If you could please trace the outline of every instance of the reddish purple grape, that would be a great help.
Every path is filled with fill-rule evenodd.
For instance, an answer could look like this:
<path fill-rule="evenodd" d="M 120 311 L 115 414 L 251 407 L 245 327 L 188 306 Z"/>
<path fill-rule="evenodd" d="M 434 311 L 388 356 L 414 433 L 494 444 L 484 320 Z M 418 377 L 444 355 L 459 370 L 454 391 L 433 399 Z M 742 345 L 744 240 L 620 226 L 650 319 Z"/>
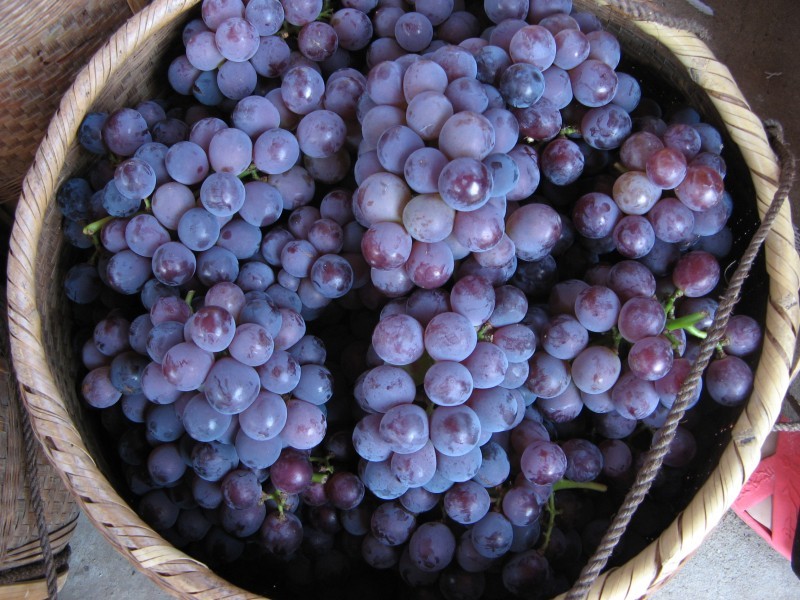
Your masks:
<path fill-rule="evenodd" d="M 716 287 L 719 282 L 721 271 L 718 261 L 712 254 L 702 251 L 693 251 L 680 258 L 674 268 L 672 278 L 674 285 L 690 298 L 706 296 Z"/>
<path fill-rule="evenodd" d="M 623 217 L 616 225 L 612 234 L 617 250 L 623 256 L 630 259 L 642 258 L 648 254 L 655 244 L 655 233 L 651 224 L 646 218 L 636 215 L 629 215 Z"/>
<path fill-rule="evenodd" d="M 631 370 L 638 378 L 649 381 L 653 381 L 663 378 L 672 368 L 674 358 L 672 345 L 669 340 L 661 336 L 643 337 L 635 342 L 628 353 L 628 364 Z"/>
<path fill-rule="evenodd" d="M 631 419 L 642 419 L 648 416 L 655 410 L 659 403 L 659 399 L 652 382 L 640 379 L 632 373 L 625 373 L 618 381 L 612 389 L 612 398 L 617 412 L 621 415 Z"/>
<path fill-rule="evenodd" d="M 675 189 L 675 193 L 679 200 L 692 210 L 700 212 L 709 210 L 721 202 L 724 192 L 724 182 L 718 172 L 711 168 L 703 165 L 695 165 L 687 167 L 685 178 Z"/>
<path fill-rule="evenodd" d="M 646 167 L 647 176 L 653 183 L 662 189 L 673 189 L 679 185 L 683 180 L 687 171 L 687 165 L 685 156 L 677 150 L 670 147 L 666 147 L 653 153 L 647 160 Z"/>

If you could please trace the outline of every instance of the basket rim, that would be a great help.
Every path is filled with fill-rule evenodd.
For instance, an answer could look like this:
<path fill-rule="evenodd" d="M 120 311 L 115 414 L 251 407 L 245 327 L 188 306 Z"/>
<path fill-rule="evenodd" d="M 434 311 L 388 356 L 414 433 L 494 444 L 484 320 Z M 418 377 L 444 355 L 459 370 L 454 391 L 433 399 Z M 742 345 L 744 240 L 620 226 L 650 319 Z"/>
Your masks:
<path fill-rule="evenodd" d="M 136 51 L 145 39 L 196 5 L 200 0 L 157 0 L 127 21 L 95 54 L 62 99 L 24 181 L 10 242 L 7 285 L 12 354 L 24 403 L 46 455 L 90 519 L 108 541 L 148 577 L 170 593 L 192 598 L 213 591 L 214 597 L 261 598 L 228 582 L 198 561 L 175 548 L 153 530 L 120 497 L 95 464 L 68 415 L 51 371 L 41 368 L 47 355 L 36 299 L 35 267 L 44 212 L 54 197 L 57 179 L 80 122 L 120 63 Z M 764 349 L 756 371 L 754 391 L 733 430 L 732 440 L 726 447 L 716 469 L 687 506 L 661 535 L 639 554 L 620 567 L 603 573 L 591 588 L 590 598 L 640 597 L 665 579 L 698 547 L 709 530 L 716 525 L 760 460 L 760 448 L 775 421 L 788 386 L 791 359 L 797 339 L 800 258 L 795 247 L 789 204 L 785 204 L 767 241 L 765 250 L 770 284 L 765 323 Z M 645 21 L 631 20 L 631 24 L 667 48 L 684 64 L 690 77 L 708 93 L 735 144 L 740 148 L 753 180 L 759 214 L 762 218 L 776 189 L 778 168 L 761 123 L 750 109 L 726 67 L 718 62 L 706 45 L 692 33 Z M 597 9 L 614 9 L 615 0 L 578 0 L 575 5 L 590 2 Z M 120 520 L 139 532 L 121 542 Z"/>

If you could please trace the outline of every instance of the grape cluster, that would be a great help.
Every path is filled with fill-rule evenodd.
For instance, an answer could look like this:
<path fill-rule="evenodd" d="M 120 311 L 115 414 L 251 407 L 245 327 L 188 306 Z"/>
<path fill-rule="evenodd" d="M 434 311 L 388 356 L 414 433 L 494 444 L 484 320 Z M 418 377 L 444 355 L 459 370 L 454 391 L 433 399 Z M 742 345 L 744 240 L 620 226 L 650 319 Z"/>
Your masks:
<path fill-rule="evenodd" d="M 400 598 L 415 593 L 445 598 L 540 597 L 566 590 L 593 551 L 680 391 L 716 312 L 722 260 L 732 251 L 732 198 L 726 191 L 722 136 L 689 106 L 661 107 L 625 69 L 619 42 L 594 15 L 573 10 L 571 0 L 484 0 L 482 10 L 458 0 L 203 0 L 200 15 L 184 26 L 180 53 L 168 67 L 167 79 L 176 97 L 149 99 L 111 113 L 89 113 L 79 129 L 79 144 L 96 159 L 88 173 L 68 179 L 56 193 L 66 238 L 81 256 L 68 271 L 63 287 L 88 335 L 81 336 L 82 396 L 110 432 L 141 516 L 172 543 L 214 566 L 271 564 L 269 583 L 247 576 L 252 587 L 304 597 L 341 595 L 380 572 L 397 576 Z M 748 361 L 759 350 L 762 332 L 754 318 L 733 315 L 675 439 L 653 496 L 675 494 L 701 442 L 692 431 L 697 412 L 741 406 L 753 387 Z M 634 534 L 642 544 L 659 532 L 634 522 Z"/>
<path fill-rule="evenodd" d="M 368 488 L 379 498 L 395 499 L 409 489 L 428 485 L 429 491 L 438 491 L 443 482 L 465 482 L 476 476 L 483 460 L 481 452 L 494 433 L 508 431 L 520 423 L 525 415 L 526 397 L 520 389 L 527 376 L 527 361 L 535 350 L 536 338 L 532 330 L 519 323 L 527 312 L 527 299 L 512 285 L 495 289 L 483 278 L 471 275 L 458 280 L 449 293 L 421 290 L 407 300 L 387 305 L 372 335 L 372 347 L 381 364 L 364 373 L 355 384 L 354 396 L 367 415 L 354 427 L 353 438 L 356 452 L 367 462 L 364 478 Z M 499 485 L 508 477 L 508 471 L 501 469 L 492 476 L 487 474 L 488 487 Z M 419 405 L 415 377 L 422 382 L 425 402 Z M 503 449 L 497 446 L 498 460 L 506 462 Z M 379 474 L 387 469 L 395 476 L 387 479 Z M 419 361 L 424 354 L 431 360 Z M 412 374 L 402 368 L 409 365 Z M 394 486 L 387 490 L 385 482 Z"/>

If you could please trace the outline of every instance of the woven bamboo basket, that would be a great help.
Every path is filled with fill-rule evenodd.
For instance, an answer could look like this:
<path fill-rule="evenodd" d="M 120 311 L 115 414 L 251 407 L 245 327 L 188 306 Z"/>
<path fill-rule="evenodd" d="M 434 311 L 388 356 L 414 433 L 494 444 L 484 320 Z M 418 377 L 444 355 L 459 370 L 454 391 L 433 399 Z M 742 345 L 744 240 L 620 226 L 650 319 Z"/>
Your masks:
<path fill-rule="evenodd" d="M 33 505 L 31 486 L 26 469 L 26 449 L 22 421 L 25 416 L 19 400 L 19 390 L 12 371 L 8 334 L 4 321 L 0 327 L 0 599 L 27 598 L 31 600 L 47 597 L 47 586 L 43 566 L 43 555 L 36 515 Z M 78 510 L 76 501 L 64 485 L 57 471 L 47 460 L 41 447 L 37 443 L 33 448 L 37 470 L 37 482 L 41 495 L 51 549 L 61 566 L 59 570 L 59 587 L 65 582 L 67 574 L 68 543 L 76 526 Z M 0 298 L 0 304 L 5 305 L 4 298 Z"/>
<path fill-rule="evenodd" d="M 0 42 L 0 133 L 4 142 L 0 147 L 0 163 L 4 167 L 0 173 L 0 217 L 10 220 L 20 191 L 22 178 L 30 163 L 61 97 L 72 82 L 77 72 L 113 31 L 135 12 L 146 4 L 148 0 L 82 0 L 80 4 L 68 2 L 48 2 L 44 0 L 6 0 L 0 4 L 0 20 L 3 30 Z"/>
<path fill-rule="evenodd" d="M 162 55 L 198 0 L 158 0 L 129 21 L 101 48 L 64 97 L 24 182 L 12 238 L 8 275 L 9 312 L 13 356 L 35 430 L 46 451 L 87 514 L 109 542 L 158 585 L 177 596 L 189 598 L 252 598 L 259 597 L 234 585 L 174 547 L 144 523 L 117 492 L 96 436 L 76 394 L 75 376 L 79 364 L 72 347 L 60 285 L 65 265 L 60 229 L 60 217 L 54 203 L 55 190 L 64 179 L 84 166 L 75 139 L 77 128 L 88 110 L 110 110 L 157 94 L 163 90 L 154 77 L 163 67 Z M 593 585 L 589 598 L 639 598 L 663 584 L 694 551 L 722 516 L 760 460 L 760 448 L 777 417 L 788 385 L 799 320 L 800 259 L 795 249 L 789 206 L 784 206 L 766 243 L 765 259 L 769 298 L 761 320 L 766 328 L 765 342 L 755 377 L 755 390 L 732 429 L 730 440 L 709 477 L 684 510 L 649 547 L 620 567 L 605 572 Z M 687 96 L 713 122 L 723 126 L 741 160 L 743 175 L 752 191 L 753 213 L 763 217 L 777 187 L 778 167 L 760 120 L 752 113 L 726 67 L 717 61 L 702 40 L 685 31 L 620 13 L 611 0 L 575 0 L 576 8 L 593 10 L 619 37 L 626 53 Z"/>

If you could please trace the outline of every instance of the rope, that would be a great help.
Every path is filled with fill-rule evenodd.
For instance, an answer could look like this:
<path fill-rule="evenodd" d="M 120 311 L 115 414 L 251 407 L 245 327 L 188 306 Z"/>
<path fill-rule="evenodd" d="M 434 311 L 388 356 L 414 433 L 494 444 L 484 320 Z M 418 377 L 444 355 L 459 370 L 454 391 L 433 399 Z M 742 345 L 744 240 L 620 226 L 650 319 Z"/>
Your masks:
<path fill-rule="evenodd" d="M 777 423 L 773 426 L 772 431 L 777 432 L 800 432 L 800 422 L 786 422 L 784 423 Z"/>
<path fill-rule="evenodd" d="M 715 319 L 701 345 L 699 355 L 682 387 L 678 397 L 669 413 L 665 423 L 653 437 L 652 444 L 632 486 L 593 555 L 566 596 L 566 600 L 584 600 L 601 571 L 606 565 L 636 510 L 647 494 L 661 466 L 679 423 L 683 417 L 718 343 L 722 339 L 727 323 L 740 296 L 743 284 L 749 273 L 761 247 L 790 191 L 795 179 L 795 164 L 793 156 L 787 147 L 781 125 L 777 121 L 769 120 L 764 124 L 779 161 L 781 174 L 777 191 L 758 229 L 749 244 L 720 302 Z"/>

